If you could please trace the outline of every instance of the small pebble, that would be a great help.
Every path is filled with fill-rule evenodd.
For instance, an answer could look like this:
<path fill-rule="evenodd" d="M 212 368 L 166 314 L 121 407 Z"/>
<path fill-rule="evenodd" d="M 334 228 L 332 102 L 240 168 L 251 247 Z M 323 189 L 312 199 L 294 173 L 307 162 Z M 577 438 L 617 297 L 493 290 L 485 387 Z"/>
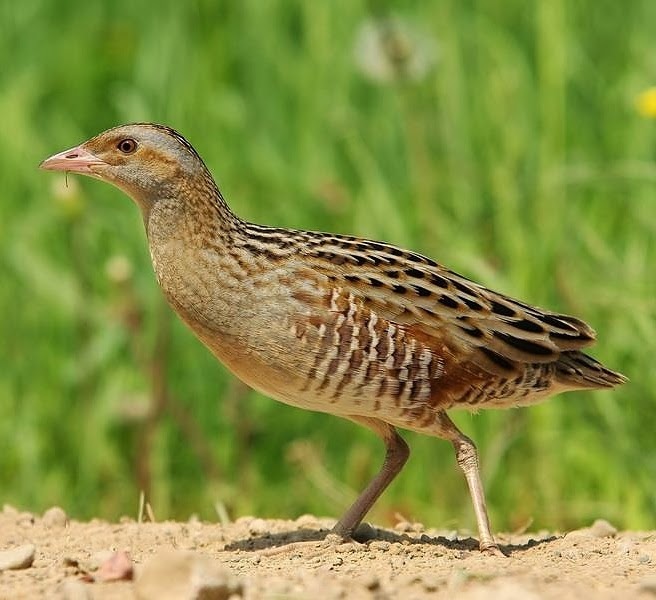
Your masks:
<path fill-rule="evenodd" d="M 42 517 L 42 520 L 45 527 L 50 528 L 57 528 L 66 527 L 69 523 L 68 517 L 64 510 L 57 506 L 53 506 L 45 511 Z"/>
<path fill-rule="evenodd" d="M 269 527 L 267 523 L 264 519 L 259 518 L 255 518 L 248 524 L 248 528 L 250 533 L 254 535 L 261 535 L 269 532 Z"/>
<path fill-rule="evenodd" d="M 16 524 L 23 527 L 30 527 L 34 525 L 35 519 L 34 514 L 27 512 L 21 512 L 16 515 L 15 520 Z"/>
<path fill-rule="evenodd" d="M 242 586 L 220 562 L 200 553 L 177 550 L 166 550 L 156 554 L 147 560 L 139 572 L 135 585 L 136 597 L 142 600 L 226 600 L 234 595 L 241 597 Z"/>
<path fill-rule="evenodd" d="M 644 592 L 644 596 L 645 595 L 656 597 L 656 575 L 648 575 L 639 581 L 638 588 L 639 592 Z"/>
<path fill-rule="evenodd" d="M 109 581 L 132 580 L 133 576 L 133 564 L 130 555 L 125 551 L 114 552 L 106 561 L 104 561 L 99 567 L 95 575 L 96 581 Z"/>
<path fill-rule="evenodd" d="M 33 544 L 25 544 L 8 550 L 0 551 L 0 572 L 6 570 L 25 569 L 31 566 L 34 560 L 36 548 Z"/>
<path fill-rule="evenodd" d="M 628 555 L 632 553 L 635 549 L 635 543 L 629 540 L 624 540 L 618 544 L 617 549 L 617 553 Z"/>
<path fill-rule="evenodd" d="M 390 547 L 390 543 L 386 541 L 380 540 L 376 540 L 369 543 L 369 547 L 372 551 L 385 552 L 389 551 Z"/>
<path fill-rule="evenodd" d="M 295 522 L 299 528 L 315 528 L 317 525 L 317 519 L 315 516 L 308 514 L 304 514 L 297 518 Z"/>
<path fill-rule="evenodd" d="M 114 550 L 107 549 L 94 552 L 88 559 L 81 561 L 81 567 L 85 570 L 90 572 L 95 571 L 103 564 L 110 560 L 114 553 Z"/>
<path fill-rule="evenodd" d="M 92 596 L 88 585 L 80 581 L 73 579 L 67 579 L 59 586 L 59 595 L 62 600 L 92 600 Z"/>
<path fill-rule="evenodd" d="M 593 536 L 598 538 L 609 537 L 614 537 L 617 533 L 617 529 L 611 524 L 607 521 L 603 519 L 596 519 L 590 528 L 590 532 Z"/>
<path fill-rule="evenodd" d="M 573 540 L 577 539 L 614 537 L 617 533 L 617 529 L 607 521 L 603 519 L 598 519 L 589 527 L 583 528 L 569 532 L 566 536 Z"/>

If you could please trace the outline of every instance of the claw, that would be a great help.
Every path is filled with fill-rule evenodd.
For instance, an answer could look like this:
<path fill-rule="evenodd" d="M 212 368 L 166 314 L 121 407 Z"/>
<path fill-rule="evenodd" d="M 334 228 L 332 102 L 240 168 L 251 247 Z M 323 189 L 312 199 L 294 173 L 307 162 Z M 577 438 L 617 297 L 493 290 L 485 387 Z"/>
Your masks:
<path fill-rule="evenodd" d="M 503 553 L 497 544 L 493 542 L 489 543 L 485 543 L 481 542 L 480 547 L 481 552 L 493 556 L 503 558 L 509 558 L 504 552 Z"/>

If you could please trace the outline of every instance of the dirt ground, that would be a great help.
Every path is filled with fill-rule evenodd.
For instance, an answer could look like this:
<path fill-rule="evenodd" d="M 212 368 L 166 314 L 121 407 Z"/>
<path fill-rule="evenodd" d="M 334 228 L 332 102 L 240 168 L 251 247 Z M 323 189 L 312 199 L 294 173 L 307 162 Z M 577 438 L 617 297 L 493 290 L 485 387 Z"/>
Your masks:
<path fill-rule="evenodd" d="M 499 534 L 497 538 L 507 558 L 481 554 L 473 538 L 454 532 L 426 529 L 420 524 L 401 522 L 393 530 L 364 525 L 358 532 L 359 542 L 346 543 L 324 538 L 333 521 L 306 515 L 292 522 L 246 517 L 225 525 L 196 521 L 151 523 L 124 519 L 119 523 L 70 521 L 61 509 L 54 508 L 39 516 L 6 506 L 0 514 L 0 598 L 130 599 L 134 598 L 261 599 L 402 599 L 443 598 L 520 600 L 591 598 L 656 598 L 656 532 L 618 532 L 604 520 L 570 533 Z"/>

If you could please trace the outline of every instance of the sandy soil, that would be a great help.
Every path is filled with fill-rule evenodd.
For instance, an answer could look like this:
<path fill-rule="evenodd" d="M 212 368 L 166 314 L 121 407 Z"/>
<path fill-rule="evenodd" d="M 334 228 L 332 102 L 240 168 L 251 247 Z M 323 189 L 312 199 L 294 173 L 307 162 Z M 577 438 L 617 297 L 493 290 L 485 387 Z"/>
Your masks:
<path fill-rule="evenodd" d="M 359 542 L 343 543 L 324 538 L 333 521 L 306 515 L 294 521 L 266 520 L 247 516 L 227 525 L 192 521 L 186 522 L 138 523 L 126 518 L 119 523 L 69 521 L 62 509 L 52 509 L 39 516 L 6 506 L 0 514 L 0 598 L 130 599 L 135 598 L 202 598 L 206 599 L 343 598 L 382 600 L 389 598 L 445 598 L 518 600 L 588 598 L 656 598 L 656 532 L 618 532 L 603 520 L 588 528 L 568 533 L 503 534 L 497 535 L 507 559 L 479 553 L 475 539 L 458 533 L 425 529 L 421 524 L 399 523 L 393 530 L 363 526 L 358 533 Z"/>

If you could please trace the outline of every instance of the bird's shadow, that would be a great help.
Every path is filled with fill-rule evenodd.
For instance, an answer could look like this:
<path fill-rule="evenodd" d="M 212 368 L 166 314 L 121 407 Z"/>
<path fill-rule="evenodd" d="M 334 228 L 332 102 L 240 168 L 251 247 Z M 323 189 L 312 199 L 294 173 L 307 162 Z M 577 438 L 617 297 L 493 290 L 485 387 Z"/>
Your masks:
<path fill-rule="evenodd" d="M 423 534 L 419 537 L 413 537 L 405 533 L 400 533 L 369 526 L 364 534 L 352 536 L 355 541 L 365 545 L 375 541 L 382 541 L 390 543 L 401 543 L 405 545 L 428 545 L 453 550 L 467 552 L 479 550 L 479 541 L 471 537 L 463 538 L 454 540 L 440 535 L 434 536 Z M 304 542 L 323 542 L 332 531 L 325 529 L 312 529 L 302 528 L 278 533 L 269 533 L 231 542 L 224 547 L 224 551 L 259 551 L 277 548 Z M 557 536 L 552 535 L 541 539 L 528 539 L 526 543 L 516 544 L 499 544 L 501 551 L 507 556 L 555 541 Z"/>

